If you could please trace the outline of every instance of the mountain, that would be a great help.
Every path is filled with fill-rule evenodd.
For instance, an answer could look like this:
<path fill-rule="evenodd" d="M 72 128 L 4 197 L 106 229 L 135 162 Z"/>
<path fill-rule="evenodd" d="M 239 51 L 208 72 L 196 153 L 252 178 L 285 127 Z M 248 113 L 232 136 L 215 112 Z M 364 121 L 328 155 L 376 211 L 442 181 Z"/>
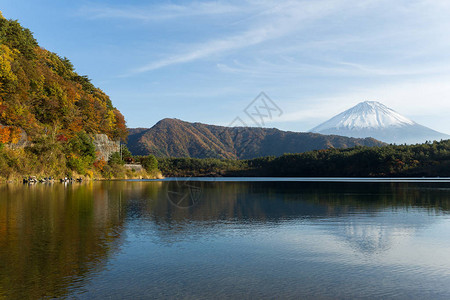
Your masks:
<path fill-rule="evenodd" d="M 0 180 L 23 180 L 22 176 L 53 177 L 66 177 L 85 176 L 90 178 L 99 177 L 125 177 L 126 170 L 113 159 L 110 164 L 106 164 L 108 153 L 119 151 L 119 144 L 110 140 L 126 140 L 128 132 L 123 115 L 114 107 L 110 98 L 100 89 L 94 86 L 87 76 L 78 74 L 70 60 L 40 47 L 30 30 L 21 26 L 18 21 L 4 18 L 0 11 Z"/>
<path fill-rule="evenodd" d="M 155 156 L 170 157 L 193 157 L 202 158 L 209 157 L 235 159 L 245 159 L 273 155 L 277 156 L 286 153 L 296 153 L 329 148 L 345 148 L 359 145 L 366 146 L 379 146 L 384 144 L 372 138 L 362 139 L 351 138 L 333 135 L 332 136 L 313 133 L 304 133 L 283 131 L 273 128 L 245 127 L 227 127 L 187 122 L 176 119 L 163 119 L 149 129 L 141 128 L 129 129 L 128 147 L 133 154 L 138 155 L 154 154 Z"/>
<path fill-rule="evenodd" d="M 30 139 L 41 135 L 50 133 L 63 139 L 70 138 L 82 131 L 89 134 L 102 133 L 113 139 L 126 138 L 127 132 L 123 115 L 113 105 L 109 97 L 101 90 L 93 85 L 87 76 L 79 75 L 70 61 L 66 57 L 62 57 L 39 46 L 32 33 L 29 29 L 22 27 L 18 21 L 5 19 L 0 12 L 0 125 L 0 143 L 15 143 L 15 136 L 25 132 Z"/>
<path fill-rule="evenodd" d="M 310 132 L 325 134 L 335 134 L 350 137 L 361 138 L 372 137 L 378 140 L 389 143 L 402 144 L 404 143 L 409 144 L 421 143 L 434 140 L 449 139 L 450 136 L 436 131 L 414 122 L 406 117 L 378 102 L 374 101 L 362 102 L 351 108 L 335 116 L 329 120 L 310 130 Z"/>

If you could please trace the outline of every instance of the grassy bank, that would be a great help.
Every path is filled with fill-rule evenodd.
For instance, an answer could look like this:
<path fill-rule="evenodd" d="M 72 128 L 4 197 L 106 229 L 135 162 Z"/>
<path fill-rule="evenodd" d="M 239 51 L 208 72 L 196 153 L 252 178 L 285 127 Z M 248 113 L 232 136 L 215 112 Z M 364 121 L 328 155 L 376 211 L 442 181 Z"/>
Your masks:
<path fill-rule="evenodd" d="M 42 135 L 32 140 L 27 147 L 14 149 L 13 147 L 4 144 L 0 144 L 0 182 L 11 181 L 22 181 L 24 177 L 34 176 L 38 179 L 48 177 L 52 177 L 56 179 L 67 177 L 70 178 L 81 178 L 85 180 L 100 179 L 120 179 L 143 178 L 157 178 L 162 176 L 158 169 L 156 158 L 152 157 L 142 157 L 137 163 L 144 167 L 139 170 L 130 169 L 125 166 L 126 161 L 130 159 L 129 151 L 124 147 L 122 150 L 122 156 L 118 153 L 113 153 L 107 162 L 102 159 L 98 159 L 99 155 L 96 152 L 91 138 L 83 132 L 74 136 L 69 139 L 61 140 L 54 135 Z"/>

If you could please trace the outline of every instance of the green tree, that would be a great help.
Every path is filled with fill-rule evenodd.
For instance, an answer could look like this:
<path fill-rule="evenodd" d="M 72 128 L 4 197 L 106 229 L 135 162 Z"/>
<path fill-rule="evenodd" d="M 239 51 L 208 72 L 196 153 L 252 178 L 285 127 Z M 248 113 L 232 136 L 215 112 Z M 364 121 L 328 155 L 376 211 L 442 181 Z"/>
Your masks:
<path fill-rule="evenodd" d="M 121 145 L 122 157 L 122 159 L 126 162 L 133 160 L 133 156 L 131 152 L 129 150 L 126 145 Z"/>
<path fill-rule="evenodd" d="M 77 154 L 84 157 L 87 157 L 92 160 L 92 163 L 95 159 L 95 147 L 93 143 L 92 139 L 89 135 L 84 132 L 79 132 L 77 135 L 68 141 L 68 147 L 71 152 L 75 154 Z"/>
<path fill-rule="evenodd" d="M 94 164 L 95 158 L 95 147 L 92 141 L 91 137 L 84 132 L 80 132 L 72 138 L 67 142 L 66 149 L 67 167 L 74 170 L 80 174 L 85 174 L 88 168 Z"/>
<path fill-rule="evenodd" d="M 158 169 L 158 161 L 154 155 L 147 155 L 149 156 L 145 156 L 142 160 L 141 163 L 145 170 L 148 172 L 154 171 Z"/>
<path fill-rule="evenodd" d="M 18 21 L 12 20 L 7 20 L 3 18 L 0 18 L 0 42 L 9 45 L 10 47 L 18 49 L 22 55 L 29 59 L 33 59 L 37 57 L 33 49 L 38 45 L 36 40 L 34 38 L 32 32 L 28 29 L 22 27 Z"/>
<path fill-rule="evenodd" d="M 124 163 L 119 152 L 113 152 L 108 161 L 108 164 L 111 165 L 123 165 Z"/>

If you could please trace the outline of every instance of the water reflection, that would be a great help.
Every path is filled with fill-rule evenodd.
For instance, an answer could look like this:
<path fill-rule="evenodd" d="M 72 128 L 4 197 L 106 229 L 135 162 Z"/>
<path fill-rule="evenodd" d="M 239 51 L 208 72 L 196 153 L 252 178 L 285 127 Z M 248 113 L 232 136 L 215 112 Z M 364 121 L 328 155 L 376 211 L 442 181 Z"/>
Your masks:
<path fill-rule="evenodd" d="M 25 299 L 49 296 L 56 297 L 64 296 L 70 286 L 80 286 L 84 284 L 83 280 L 89 277 L 87 273 L 97 272 L 101 270 L 109 256 L 114 254 L 121 242 L 121 230 L 124 219 L 121 215 L 120 202 L 117 196 L 101 185 L 71 185 L 67 186 L 57 184 L 53 185 L 38 185 L 30 186 L 2 185 L 0 191 L 0 293 L 9 298 Z"/>
<path fill-rule="evenodd" d="M 28 186 L 14 185 L 0 185 L 0 296 L 15 298 L 63 297 L 90 284 L 89 280 L 107 271 L 107 263 L 118 256 L 123 246 L 132 247 L 133 241 L 128 235 L 150 240 L 153 244 L 166 246 L 202 238 L 231 234 L 233 228 L 246 228 L 245 234 L 252 228 L 270 229 L 295 223 L 294 234 L 299 235 L 299 229 L 308 226 L 313 226 L 324 235 L 330 235 L 362 255 L 374 255 L 390 250 L 399 238 L 412 235 L 418 230 L 436 222 L 435 216 L 448 214 L 450 206 L 450 190 L 445 187 L 445 183 L 329 183 L 295 182 L 192 182 L 198 192 L 194 204 L 183 207 L 175 205 L 170 196 L 173 191 L 185 192 L 185 187 L 179 187 L 170 182 L 132 182 L 119 181 L 66 185 L 57 184 Z"/>

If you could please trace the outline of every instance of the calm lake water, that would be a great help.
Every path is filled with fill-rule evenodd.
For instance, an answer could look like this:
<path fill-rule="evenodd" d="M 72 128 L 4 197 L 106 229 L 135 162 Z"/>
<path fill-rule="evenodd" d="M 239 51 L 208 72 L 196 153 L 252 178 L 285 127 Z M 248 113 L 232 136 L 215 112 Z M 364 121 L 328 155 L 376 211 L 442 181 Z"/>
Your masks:
<path fill-rule="evenodd" d="M 450 299 L 450 182 L 443 180 L 429 182 L 396 180 L 379 182 L 338 180 L 317 182 L 309 181 L 255 179 L 244 181 L 206 179 L 208 181 L 117 181 L 74 184 L 0 185 L 0 298 L 15 299 L 44 298 L 96 299 L 185 298 L 199 299 L 226 298 L 355 298 Z"/>

